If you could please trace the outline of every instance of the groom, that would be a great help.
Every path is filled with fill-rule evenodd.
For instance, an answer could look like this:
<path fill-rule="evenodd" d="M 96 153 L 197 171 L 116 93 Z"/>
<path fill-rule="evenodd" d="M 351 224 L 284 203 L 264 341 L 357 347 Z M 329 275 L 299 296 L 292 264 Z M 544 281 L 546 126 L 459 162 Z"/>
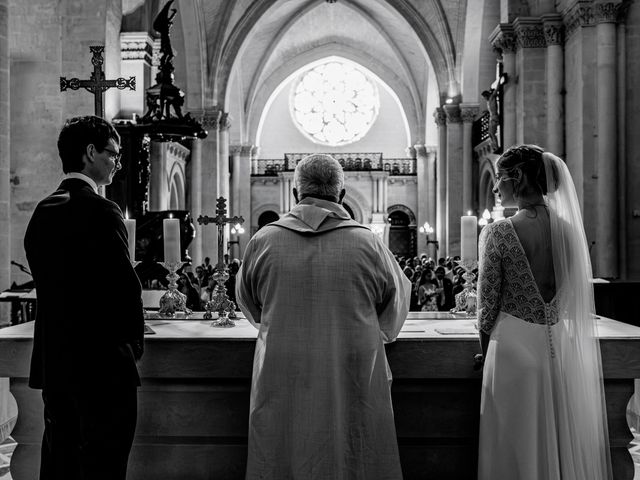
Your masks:
<path fill-rule="evenodd" d="M 140 382 L 135 362 L 142 356 L 144 325 L 140 283 L 130 261 L 122 212 L 116 204 L 98 195 L 98 186 L 110 184 L 115 173 L 120 167 L 120 138 L 113 126 L 99 117 L 86 116 L 68 119 L 59 136 L 58 148 L 65 177 L 56 191 L 38 204 L 29 223 L 25 237 L 25 250 L 36 286 L 38 302 L 29 384 L 31 388 L 42 389 L 45 428 L 42 446 L 40 479 L 107 480 L 124 480 L 136 423 L 137 409 L 137 387 Z"/>

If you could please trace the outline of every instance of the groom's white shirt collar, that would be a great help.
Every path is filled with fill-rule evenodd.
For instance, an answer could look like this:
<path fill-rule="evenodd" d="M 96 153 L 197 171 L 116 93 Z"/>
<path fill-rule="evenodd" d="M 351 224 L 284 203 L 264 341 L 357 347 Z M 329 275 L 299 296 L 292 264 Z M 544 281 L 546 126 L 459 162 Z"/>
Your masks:
<path fill-rule="evenodd" d="M 98 187 L 95 181 L 89 177 L 79 172 L 71 172 L 67 174 L 66 174 L 64 178 L 65 179 L 79 179 L 84 181 L 90 185 L 96 194 L 97 192 L 98 194 Z"/>

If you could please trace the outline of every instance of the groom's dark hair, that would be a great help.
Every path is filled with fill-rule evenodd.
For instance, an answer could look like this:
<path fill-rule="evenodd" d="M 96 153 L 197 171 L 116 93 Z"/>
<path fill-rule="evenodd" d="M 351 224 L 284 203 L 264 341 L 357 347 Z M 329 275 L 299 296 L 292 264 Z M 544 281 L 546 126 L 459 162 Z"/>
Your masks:
<path fill-rule="evenodd" d="M 63 171 L 65 173 L 82 171 L 84 167 L 82 159 L 88 145 L 92 143 L 99 152 L 103 151 L 111 138 L 117 143 L 120 144 L 120 136 L 111 123 L 100 117 L 90 115 L 84 116 L 74 117 L 67 120 L 61 130 L 57 143 L 59 155 L 62 161 Z"/>

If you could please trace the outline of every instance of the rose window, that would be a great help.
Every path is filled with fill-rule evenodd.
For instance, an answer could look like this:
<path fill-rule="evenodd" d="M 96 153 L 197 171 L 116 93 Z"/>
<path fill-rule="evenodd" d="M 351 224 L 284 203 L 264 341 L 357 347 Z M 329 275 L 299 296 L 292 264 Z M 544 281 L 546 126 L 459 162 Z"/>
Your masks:
<path fill-rule="evenodd" d="M 293 83 L 290 100 L 291 113 L 294 123 L 303 134 L 314 142 L 331 146 L 338 146 L 352 143 L 364 137 L 377 117 L 379 109 L 379 97 L 375 83 L 361 70 L 352 64 L 330 61 L 305 72 Z"/>

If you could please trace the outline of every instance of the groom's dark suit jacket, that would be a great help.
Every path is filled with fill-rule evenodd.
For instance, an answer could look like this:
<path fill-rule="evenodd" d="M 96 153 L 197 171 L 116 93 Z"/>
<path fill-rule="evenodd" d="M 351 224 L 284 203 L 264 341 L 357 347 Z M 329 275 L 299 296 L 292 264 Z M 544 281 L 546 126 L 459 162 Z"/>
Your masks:
<path fill-rule="evenodd" d="M 131 265 L 127 245 L 127 235 L 122 213 L 116 204 L 96 194 L 89 184 L 79 179 L 65 179 L 56 191 L 38 204 L 30 221 L 25 236 L 25 249 L 37 292 L 37 313 L 29 385 L 34 388 L 56 390 L 77 386 L 134 386 L 140 384 L 135 360 L 142 355 L 144 325 L 140 282 Z"/>

